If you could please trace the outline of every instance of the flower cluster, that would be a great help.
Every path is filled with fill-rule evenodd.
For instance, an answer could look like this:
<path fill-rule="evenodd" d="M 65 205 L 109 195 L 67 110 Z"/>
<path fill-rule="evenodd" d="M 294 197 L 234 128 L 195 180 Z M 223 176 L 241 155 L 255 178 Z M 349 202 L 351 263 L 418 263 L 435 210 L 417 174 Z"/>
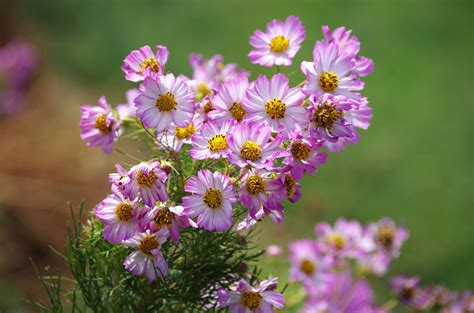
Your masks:
<path fill-rule="evenodd" d="M 408 232 L 402 227 L 396 224 L 391 220 L 385 219 L 363 226 L 357 221 L 339 219 L 334 226 L 324 223 L 316 224 L 315 231 L 317 236 L 316 240 L 310 239 L 299 240 L 291 243 L 289 247 L 291 267 L 290 272 L 290 280 L 301 282 L 308 297 L 302 312 L 385 312 L 374 305 L 374 293 L 370 286 L 365 278 L 371 275 L 378 276 L 385 274 L 392 259 L 399 256 L 401 247 L 408 236 Z"/>
<path fill-rule="evenodd" d="M 323 26 L 324 39 L 315 42 L 313 62 L 303 62 L 301 68 L 307 80 L 292 88 L 287 76 L 280 72 L 269 78 L 260 74 L 253 82 L 248 73 L 234 64 L 223 64 L 223 59 L 219 54 L 206 61 L 201 55 L 190 55 L 193 72 L 192 78 L 167 72 L 166 66 L 169 56 L 167 47 L 160 45 L 153 49 L 147 45 L 132 52 L 125 58 L 122 68 L 126 79 L 140 85 L 127 93 L 128 103 L 113 110 L 102 96 L 97 106 L 81 107 L 81 137 L 89 146 L 100 147 L 106 153 L 111 153 L 118 138 L 124 134 L 141 141 L 145 138 L 151 149 L 151 158 L 127 169 L 117 164 L 117 173 L 110 175 L 112 194 L 96 207 L 94 215 L 104 223 L 103 237 L 108 241 L 135 248 L 123 265 L 135 275 L 144 275 L 151 280 L 168 275 L 169 270 L 160 248 L 170 236 L 174 244 L 179 244 L 180 229 L 191 226 L 209 231 L 228 231 L 235 225 L 236 232 L 248 228 L 269 216 L 278 223 L 284 218 L 284 200 L 295 202 L 301 197 L 300 181 L 305 174 L 316 174 L 318 167 L 326 162 L 328 151 L 339 151 L 348 144 L 358 141 L 357 128 L 367 129 L 372 114 L 367 101 L 359 92 L 364 86 L 359 77 L 370 73 L 373 66 L 369 59 L 358 56 L 360 42 L 342 27 L 332 31 Z M 290 15 L 285 22 L 275 20 L 268 24 L 267 32 L 257 31 L 249 40 L 254 49 L 249 55 L 250 61 L 266 66 L 289 66 L 305 37 L 305 31 L 299 18 Z M 282 300 L 270 291 L 277 281 L 264 282 L 256 289 L 241 281 L 235 291 L 221 292 L 219 305 L 251 309 L 256 312 L 268 312 L 272 307 L 281 308 Z M 367 254 L 378 260 L 380 255 L 391 257 L 397 254 L 398 236 L 380 252 L 381 242 L 367 242 Z M 343 246 L 336 240 L 321 248 L 337 253 L 337 257 L 353 256 L 356 252 L 350 248 L 352 237 Z M 367 260 L 367 268 L 377 261 Z"/>
<path fill-rule="evenodd" d="M 0 48 L 0 116 L 4 115 L 8 115 L 18 111 L 23 103 L 23 94 L 28 87 L 37 64 L 36 54 L 33 48 L 27 43 L 21 40 L 17 40 L 11 42 L 4 47 Z"/>
<path fill-rule="evenodd" d="M 420 286 L 420 281 L 419 277 L 409 277 L 403 274 L 399 276 L 391 279 L 390 284 L 399 302 L 411 310 L 418 312 L 428 312 L 432 310 L 437 312 L 446 313 L 455 313 L 474 312 L 474 294 L 469 290 L 459 293 L 451 291 L 441 285 L 427 286 Z"/>

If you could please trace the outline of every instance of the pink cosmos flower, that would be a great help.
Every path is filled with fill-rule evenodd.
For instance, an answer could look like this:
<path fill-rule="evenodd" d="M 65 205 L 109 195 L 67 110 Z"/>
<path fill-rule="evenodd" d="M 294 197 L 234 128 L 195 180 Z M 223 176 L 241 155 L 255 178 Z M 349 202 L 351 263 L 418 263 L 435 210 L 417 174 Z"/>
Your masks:
<path fill-rule="evenodd" d="M 143 232 L 148 229 L 153 233 L 162 228 L 168 229 L 170 236 L 175 244 L 179 241 L 179 228 L 186 228 L 190 226 L 197 227 L 196 223 L 187 216 L 182 206 L 169 206 L 163 203 L 156 206 L 154 208 L 145 210 L 143 214 L 139 214 L 142 216 L 139 223 L 139 224 Z"/>
<path fill-rule="evenodd" d="M 307 171 L 312 174 L 316 174 L 316 167 L 325 163 L 327 159 L 327 153 L 317 152 L 321 147 L 321 143 L 316 141 L 311 138 L 304 138 L 301 132 L 297 132 L 294 136 L 287 149 L 288 155 L 283 162 L 290 170 L 292 178 L 296 180 L 301 179 Z"/>
<path fill-rule="evenodd" d="M 309 121 L 308 133 L 316 140 L 322 140 L 324 146 L 333 152 L 337 152 L 341 150 L 349 144 L 354 144 L 358 142 L 359 136 L 356 130 L 357 128 L 368 129 L 372 115 L 372 110 L 367 104 L 366 98 L 360 98 L 360 102 L 356 104 L 351 100 L 343 96 L 334 96 L 328 95 L 324 95 L 321 102 L 317 102 L 315 98 L 310 97 L 311 106 L 307 113 L 307 118 Z"/>
<path fill-rule="evenodd" d="M 212 121 L 209 115 L 211 112 L 215 110 L 214 103 L 213 105 L 214 99 L 213 95 L 207 95 L 201 99 L 201 101 L 196 104 L 196 114 L 200 115 L 204 122 Z"/>
<path fill-rule="evenodd" d="M 81 139 L 87 141 L 87 146 L 96 147 L 102 147 L 103 152 L 107 154 L 111 153 L 114 145 L 118 138 L 118 130 L 120 127 L 120 123 L 113 113 L 110 107 L 107 103 L 105 97 L 99 98 L 97 106 L 82 106 L 80 110 L 82 115 L 80 121 L 81 135 Z"/>
<path fill-rule="evenodd" d="M 274 290 L 278 282 L 278 278 L 272 278 L 274 279 L 262 281 L 258 287 L 252 287 L 243 279 L 239 281 L 236 287 L 231 290 L 222 289 L 218 291 L 218 307 L 221 308 L 230 307 L 230 313 L 244 313 L 242 312 L 266 313 L 275 312 L 274 308 L 283 309 L 285 301 L 282 295 Z"/>
<path fill-rule="evenodd" d="M 207 122 L 202 128 L 200 132 L 192 136 L 192 142 L 193 148 L 189 152 L 193 159 L 200 160 L 226 158 L 230 152 L 228 144 L 229 137 L 232 127 L 232 125 L 229 121 L 218 128 L 213 122 Z"/>
<path fill-rule="evenodd" d="M 169 275 L 169 269 L 160 249 L 162 244 L 168 240 L 168 229 L 164 228 L 155 233 L 148 231 L 142 233 L 138 233 L 130 239 L 124 242 L 124 245 L 136 249 L 124 260 L 124 267 L 134 275 L 137 276 L 145 275 L 149 281 L 153 281 L 160 277 L 165 277 Z"/>
<path fill-rule="evenodd" d="M 245 117 L 246 120 L 266 123 L 271 127 L 273 132 L 280 132 L 286 139 L 290 138 L 293 132 L 300 129 L 306 120 L 305 112 L 305 108 L 301 105 L 305 97 L 304 93 L 298 88 L 289 88 L 288 78 L 283 74 L 275 74 L 270 81 L 266 76 L 261 75 L 247 92 L 246 97 L 242 103 L 243 109 L 248 113 Z"/>
<path fill-rule="evenodd" d="M 352 73 L 354 65 L 352 59 L 352 55 L 341 54 L 338 46 L 335 42 L 321 41 L 317 41 L 313 52 L 314 58 L 314 62 L 302 62 L 301 69 L 306 76 L 307 80 L 303 90 L 307 95 L 312 95 L 316 98 L 318 102 L 321 102 L 325 94 L 340 95 L 345 96 L 357 103 L 360 101 L 361 95 L 352 91 L 363 90 L 364 83 Z"/>
<path fill-rule="evenodd" d="M 145 126 L 156 129 L 158 133 L 162 132 L 173 123 L 178 127 L 186 127 L 189 120 L 189 113 L 194 113 L 194 94 L 188 88 L 185 82 L 181 78 L 177 78 L 171 73 L 166 75 L 157 77 L 146 77 L 144 81 L 140 86 L 140 90 L 141 94 L 135 99 L 135 103 L 137 112 L 137 116 L 141 119 Z"/>
<path fill-rule="evenodd" d="M 213 110 L 209 112 L 209 118 L 218 125 L 221 125 L 226 122 L 232 120 L 241 123 L 247 113 L 242 105 L 243 100 L 244 100 L 249 83 L 247 77 L 239 77 L 220 84 L 212 101 Z"/>
<path fill-rule="evenodd" d="M 296 202 L 300 199 L 302 195 L 301 190 L 301 185 L 298 180 L 295 179 L 290 172 L 286 172 L 284 171 L 280 173 L 279 180 L 281 185 L 284 186 L 284 190 L 286 191 L 286 197 L 291 203 L 295 203 Z"/>
<path fill-rule="evenodd" d="M 183 204 L 186 214 L 192 217 L 198 217 L 197 224 L 204 229 L 212 231 L 221 231 L 230 229 L 232 225 L 232 204 L 236 202 L 235 194 L 229 177 L 219 172 L 212 172 L 208 170 L 202 170 L 197 173 L 197 176 L 192 177 L 186 182 L 185 191 L 193 194 L 183 198 Z"/>
<path fill-rule="evenodd" d="M 200 97 L 212 94 L 214 89 L 222 82 L 239 77 L 247 77 L 250 75 L 247 71 L 238 69 L 238 64 L 224 64 L 222 55 L 214 55 L 211 59 L 207 60 L 198 54 L 191 54 L 189 57 L 189 61 L 193 68 L 193 74 L 192 79 L 188 81 L 189 85 L 196 94 Z"/>
<path fill-rule="evenodd" d="M 190 144 L 192 143 L 191 139 L 194 134 L 199 132 L 203 124 L 203 115 L 196 113 L 194 114 L 189 114 L 189 118 L 190 122 L 188 122 L 186 127 L 176 127 L 173 125 L 166 131 L 159 135 L 157 139 L 159 142 L 158 149 L 172 149 L 170 150 L 178 151 L 182 148 L 183 144 Z"/>
<path fill-rule="evenodd" d="M 316 225 L 315 230 L 317 237 L 317 241 L 324 251 L 331 254 L 336 257 L 347 257 L 354 258 L 361 254 L 360 245 L 362 238 L 362 228 L 359 222 L 354 220 L 348 220 L 341 218 L 336 221 L 333 227 L 326 223 L 320 223 Z"/>
<path fill-rule="evenodd" d="M 148 163 L 143 162 L 131 168 L 128 174 L 130 179 L 126 186 L 124 188 L 124 194 L 131 199 L 135 199 L 139 195 L 146 206 L 154 207 L 157 201 L 167 202 L 168 198 L 168 194 L 165 183 L 168 177 L 166 172 L 162 170 L 160 162 L 157 161 Z"/>
<path fill-rule="evenodd" d="M 330 257 L 324 257 L 322 253 L 318 249 L 318 247 L 313 240 L 305 239 L 292 242 L 289 246 L 291 268 L 290 266 L 290 279 L 307 283 L 319 285 L 323 285 L 325 281 L 325 277 L 332 269 L 332 262 Z"/>
<path fill-rule="evenodd" d="M 242 168 L 249 165 L 257 168 L 272 167 L 274 158 L 285 156 L 285 152 L 279 149 L 282 138 L 279 133 L 274 139 L 271 139 L 271 135 L 272 131 L 271 127 L 251 122 L 244 122 L 235 127 L 228 141 L 228 146 L 232 152 L 229 156 L 230 162 Z"/>
<path fill-rule="evenodd" d="M 392 257 L 399 257 L 400 253 L 400 248 L 407 239 L 409 235 L 408 231 L 404 227 L 396 225 L 394 221 L 388 218 L 385 218 L 377 222 L 369 224 L 366 229 L 364 236 L 364 248 L 370 252 L 379 251 L 387 254 Z"/>
<path fill-rule="evenodd" d="M 362 56 L 358 56 L 360 48 L 360 43 L 358 39 L 354 36 L 351 37 L 351 30 L 346 30 L 345 27 L 339 27 L 331 31 L 328 26 L 322 26 L 322 31 L 324 36 L 327 41 L 335 42 L 338 46 L 341 53 L 349 55 L 353 57 L 354 66 L 352 71 L 355 75 L 360 76 L 367 76 L 373 71 L 374 67 L 373 61 L 370 59 Z"/>
<path fill-rule="evenodd" d="M 127 103 L 122 104 L 118 104 L 116 108 L 118 114 L 120 118 L 121 119 L 135 117 L 136 115 L 136 108 L 134 102 L 135 99 L 140 93 L 138 89 L 131 89 L 126 92 L 126 95 Z"/>
<path fill-rule="evenodd" d="M 300 48 L 302 43 L 306 37 L 304 28 L 299 18 L 295 16 L 288 16 L 285 22 L 274 20 L 267 24 L 266 32 L 257 29 L 250 38 L 249 43 L 254 48 L 248 55 L 252 63 L 264 66 L 271 66 L 275 65 L 280 66 L 289 66 L 292 64 L 292 60 Z"/>
<path fill-rule="evenodd" d="M 166 47 L 160 45 L 156 46 L 157 51 L 155 54 L 148 45 L 147 45 L 138 50 L 134 50 L 125 58 L 122 66 L 122 70 L 126 75 L 126 79 L 130 81 L 137 82 L 144 80 L 147 77 L 156 74 L 160 75 L 164 73 L 163 69 L 168 59 L 169 53 Z"/>
<path fill-rule="evenodd" d="M 103 237 L 108 241 L 112 243 L 119 243 L 132 237 L 137 232 L 137 218 L 140 208 L 138 203 L 127 199 L 121 193 L 114 193 L 105 198 L 94 210 L 94 214 L 99 220 L 105 224 L 103 231 Z"/>
<path fill-rule="evenodd" d="M 250 169 L 242 178 L 242 182 L 240 185 L 240 199 L 243 206 L 249 209 L 249 215 L 256 220 L 256 216 L 260 209 L 266 212 L 275 211 L 283 211 L 284 208 L 281 201 L 285 193 L 285 189 L 278 180 L 271 177 L 272 173 L 261 169 Z"/>

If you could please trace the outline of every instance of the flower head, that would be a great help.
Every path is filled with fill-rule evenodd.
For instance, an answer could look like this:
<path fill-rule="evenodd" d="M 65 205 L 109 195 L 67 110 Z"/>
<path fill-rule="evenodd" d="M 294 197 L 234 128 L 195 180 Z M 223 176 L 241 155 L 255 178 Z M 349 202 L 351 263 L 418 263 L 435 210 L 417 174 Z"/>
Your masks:
<path fill-rule="evenodd" d="M 174 206 L 163 204 L 158 205 L 153 208 L 145 210 L 143 214 L 139 214 L 142 216 L 139 223 L 142 231 L 149 230 L 153 233 L 162 228 L 168 229 L 170 236 L 175 244 L 179 239 L 179 229 L 191 226 L 196 227 L 198 226 L 185 214 L 183 206 Z"/>
<path fill-rule="evenodd" d="M 167 241 L 169 233 L 167 229 L 164 228 L 155 233 L 151 233 L 150 231 L 136 233 L 132 238 L 123 242 L 124 245 L 136 249 L 124 260 L 124 267 L 134 275 L 137 276 L 145 275 L 149 281 L 155 280 L 159 277 L 165 277 L 169 275 L 169 269 L 160 249 L 162 244 Z"/>
<path fill-rule="evenodd" d="M 308 131 L 311 137 L 317 140 L 321 140 L 323 145 L 333 152 L 339 151 L 349 144 L 354 144 L 358 142 L 359 136 L 356 130 L 358 128 L 367 129 L 372 115 L 372 110 L 367 104 L 366 98 L 361 98 L 359 103 L 356 104 L 351 100 L 343 96 L 324 95 L 321 102 L 317 102 L 315 98 L 310 98 L 311 106 L 307 113 L 307 118 L 309 121 Z"/>
<path fill-rule="evenodd" d="M 306 76 L 307 82 L 303 89 L 307 95 L 313 95 L 320 102 L 325 94 L 340 95 L 345 96 L 357 103 L 360 101 L 361 95 L 352 91 L 362 90 L 364 86 L 363 82 L 356 76 L 352 73 L 354 64 L 351 55 L 341 54 L 338 46 L 335 42 L 321 41 L 317 41 L 314 50 L 314 62 L 302 62 L 301 69 Z"/>
<path fill-rule="evenodd" d="M 347 220 L 342 218 L 337 220 L 333 228 L 328 223 L 320 223 L 316 225 L 315 229 L 318 245 L 320 245 L 325 252 L 331 254 L 336 257 L 356 257 L 361 254 L 360 246 L 362 235 L 362 228 L 360 223 L 354 220 Z"/>
<path fill-rule="evenodd" d="M 222 289 L 218 291 L 218 304 L 219 308 L 229 307 L 231 313 L 248 312 L 262 313 L 267 312 L 275 312 L 273 308 L 282 309 L 284 306 L 284 299 L 282 295 L 274 290 L 278 282 L 278 278 L 272 278 L 274 279 L 262 281 L 258 287 L 252 287 L 244 280 L 240 280 L 235 288 L 231 290 Z"/>
<path fill-rule="evenodd" d="M 292 178 L 296 180 L 301 179 L 307 171 L 312 174 L 316 174 L 316 167 L 325 163 L 327 158 L 327 153 L 318 152 L 321 146 L 321 144 L 311 138 L 304 138 L 301 133 L 296 133 L 287 149 L 288 155 L 283 162 L 290 170 Z"/>
<path fill-rule="evenodd" d="M 289 85 L 288 78 L 283 74 L 275 74 L 270 81 L 266 76 L 260 75 L 253 85 L 247 92 L 246 97 L 242 103 L 242 107 L 248 114 L 245 118 L 250 121 L 263 122 L 269 125 L 273 132 L 281 132 L 287 140 L 295 130 L 299 130 L 301 125 L 306 121 L 305 108 L 301 106 L 305 96 L 299 88 L 295 88 L 289 89 Z"/>
<path fill-rule="evenodd" d="M 278 148 L 282 139 L 281 135 L 277 135 L 275 138 L 271 139 L 272 130 L 270 126 L 262 125 L 252 122 L 246 122 L 236 126 L 233 131 L 228 142 L 228 146 L 232 152 L 229 156 L 230 162 L 240 167 L 245 167 L 248 165 L 258 168 L 271 167 L 274 159 L 285 155 L 285 153 Z"/>
<path fill-rule="evenodd" d="M 212 230 L 223 231 L 231 228 L 232 224 L 232 204 L 236 202 L 236 198 L 232 186 L 231 182 L 229 177 L 219 172 L 212 172 L 208 170 L 202 170 L 197 173 L 197 176 L 192 177 L 186 182 L 185 191 L 193 194 L 183 198 L 183 205 L 186 209 L 185 213 L 192 217 L 197 217 L 197 224 L 204 229 L 212 231 Z"/>
<path fill-rule="evenodd" d="M 80 121 L 81 135 L 81 139 L 87 141 L 87 145 L 93 147 L 102 147 L 103 153 L 111 153 L 114 145 L 118 138 L 118 129 L 120 128 L 120 124 L 118 120 L 114 115 L 110 107 L 106 101 L 105 97 L 99 98 L 97 106 L 81 106 L 81 112 L 82 116 Z"/>
<path fill-rule="evenodd" d="M 147 206 L 154 207 L 157 201 L 166 202 L 168 199 L 168 193 L 165 185 L 164 184 L 168 177 L 165 171 L 162 170 L 160 162 L 156 161 L 147 163 L 143 162 L 131 168 L 128 174 L 130 179 L 126 186 L 124 188 L 124 192 L 130 199 L 134 199 L 139 196 Z"/>
<path fill-rule="evenodd" d="M 153 53 L 152 49 L 147 45 L 138 50 L 134 50 L 126 57 L 122 66 L 122 70 L 126 75 L 126 79 L 130 81 L 137 82 L 144 80 L 147 77 L 153 75 L 160 75 L 164 73 L 163 69 L 167 62 L 169 53 L 166 47 L 160 45 L 156 46 L 156 53 Z"/>
<path fill-rule="evenodd" d="M 137 115 L 146 127 L 156 128 L 158 133 L 162 132 L 166 129 L 173 123 L 178 127 L 186 127 L 189 120 L 189 113 L 194 113 L 194 94 L 188 88 L 185 82 L 181 78 L 177 78 L 171 73 L 166 75 L 157 77 L 146 77 L 144 81 L 140 86 L 140 94 L 135 100 Z"/>
<path fill-rule="evenodd" d="M 191 139 L 194 134 L 198 133 L 203 125 L 203 120 L 204 116 L 200 114 L 196 113 L 194 114 L 189 114 L 188 122 L 186 127 L 177 127 L 173 125 L 167 130 L 159 135 L 157 139 L 159 141 L 158 148 L 161 149 L 172 149 L 170 150 L 178 151 L 182 148 L 183 144 L 191 144 Z"/>
<path fill-rule="evenodd" d="M 281 203 L 282 197 L 284 194 L 284 186 L 282 186 L 279 180 L 271 177 L 272 173 L 264 170 L 254 169 L 250 169 L 242 178 L 242 182 L 240 186 L 240 199 L 243 206 L 249 209 L 249 215 L 255 219 L 260 209 L 266 212 L 275 211 L 273 210 L 282 211 L 284 209 Z"/>
<path fill-rule="evenodd" d="M 110 195 L 106 198 L 95 208 L 94 213 L 99 220 L 105 224 L 103 231 L 103 235 L 106 240 L 112 243 L 119 243 L 132 237 L 137 232 L 137 217 L 140 211 L 139 205 L 137 202 L 128 200 L 119 193 L 115 193 Z"/>
<path fill-rule="evenodd" d="M 324 257 L 318 249 L 318 247 L 314 241 L 309 239 L 304 239 L 302 240 L 294 241 L 289 245 L 290 259 L 291 264 L 290 271 L 290 279 L 304 282 L 302 283 L 318 284 L 320 285 L 324 283 L 325 275 L 332 270 L 332 263 L 330 258 Z"/>
<path fill-rule="evenodd" d="M 257 29 L 250 38 L 249 42 L 254 48 L 248 55 L 252 63 L 264 66 L 271 66 L 275 65 L 280 66 L 289 66 L 292 64 L 292 60 L 300 48 L 302 43 L 306 37 L 303 26 L 299 18 L 295 16 L 288 16 L 285 22 L 274 20 L 267 24 L 267 28 L 266 32 Z"/>
<path fill-rule="evenodd" d="M 399 257 L 400 253 L 400 248 L 407 239 L 409 235 L 408 231 L 403 226 L 397 226 L 393 220 L 385 218 L 375 223 L 368 224 L 364 237 L 365 239 L 365 248 L 369 251 L 379 251 L 387 254 L 391 257 Z"/>
<path fill-rule="evenodd" d="M 243 108 L 242 103 L 245 97 L 246 92 L 249 85 L 248 78 L 246 77 L 238 77 L 220 84 L 214 97 L 212 103 L 213 110 L 209 112 L 209 118 L 219 126 L 228 121 L 233 121 L 242 122 L 248 112 Z"/>
<path fill-rule="evenodd" d="M 228 156 L 230 151 L 229 150 L 228 142 L 231 131 L 232 124 L 228 122 L 219 127 L 212 122 L 207 122 L 202 128 L 200 132 L 192 136 L 192 140 L 193 148 L 188 152 L 195 160 L 213 159 L 217 159 Z"/>

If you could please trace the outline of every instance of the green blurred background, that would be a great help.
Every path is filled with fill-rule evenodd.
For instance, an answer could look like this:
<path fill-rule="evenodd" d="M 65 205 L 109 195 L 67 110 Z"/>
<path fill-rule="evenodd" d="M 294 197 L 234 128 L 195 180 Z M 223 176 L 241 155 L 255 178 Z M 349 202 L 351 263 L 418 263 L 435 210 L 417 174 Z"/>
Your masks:
<path fill-rule="evenodd" d="M 273 74 L 275 70 L 251 65 L 246 56 L 250 49 L 248 38 L 256 28 L 263 28 L 272 18 L 283 19 L 290 14 L 300 16 L 308 36 L 288 73 L 295 84 L 304 79 L 298 68 L 301 60 L 309 60 L 315 40 L 322 38 L 321 25 L 349 27 L 362 43 L 361 54 L 375 59 L 375 72 L 364 80 L 367 84 L 364 92 L 373 108 L 374 116 L 371 127 L 361 135 L 360 143 L 330 157 L 317 176 L 303 179 L 303 200 L 287 208 L 287 218 L 283 224 L 275 226 L 267 222 L 261 229 L 261 247 L 271 244 L 286 245 L 289 240 L 313 236 L 314 223 L 325 220 L 333 222 L 340 216 L 366 221 L 388 216 L 406 225 L 411 234 L 400 259 L 393 264 L 391 273 L 405 272 L 422 276 L 425 283 L 444 283 L 455 291 L 474 286 L 473 170 L 472 127 L 473 100 L 474 10 L 473 2 L 447 1 L 248 1 L 50 1 L 24 0 L 2 5 L 10 34 L 23 37 L 38 47 L 42 62 L 40 78 L 51 91 L 44 97 L 58 120 L 67 117 L 73 130 L 70 138 L 62 139 L 74 142 L 70 149 L 70 154 L 95 155 L 91 161 L 102 166 L 102 173 L 112 170 L 111 164 L 99 160 L 107 157 L 92 149 L 84 150 L 78 138 L 79 105 L 95 102 L 104 93 L 113 104 L 123 102 L 125 90 L 134 86 L 125 80 L 119 66 L 129 51 L 145 45 L 165 44 L 171 53 L 167 69 L 177 73 L 192 74 L 187 59 L 189 53 L 198 52 L 207 57 L 221 53 L 226 63 L 235 62 L 250 71 L 253 79 L 260 73 Z M 0 309 L 28 310 L 10 297 L 11 286 L 16 286 L 16 299 L 24 298 L 24 292 L 30 292 L 31 285 L 15 284 L 16 277 L 11 275 L 1 282 Z M 285 276 L 285 260 L 264 258 L 266 271 Z M 98 194 L 82 193 L 91 208 L 107 191 L 106 176 L 102 176 Z M 69 168 L 57 163 L 54 170 L 67 172 Z M 40 129 L 48 126 L 38 121 L 32 121 Z M 113 155 L 111 160 L 119 160 L 121 156 Z"/>

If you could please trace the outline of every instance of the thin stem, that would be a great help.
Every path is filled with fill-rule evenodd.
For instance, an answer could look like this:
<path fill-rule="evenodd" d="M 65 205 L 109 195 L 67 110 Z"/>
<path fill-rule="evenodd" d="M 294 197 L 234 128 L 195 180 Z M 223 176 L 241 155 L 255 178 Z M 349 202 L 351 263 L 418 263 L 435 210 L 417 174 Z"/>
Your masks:
<path fill-rule="evenodd" d="M 139 163 L 143 161 L 139 159 L 126 152 L 121 150 L 122 149 L 115 148 L 116 152 L 117 152 L 134 160 L 135 161 L 139 162 Z"/>
<path fill-rule="evenodd" d="M 393 309 L 398 305 L 399 301 L 397 299 L 393 298 L 392 298 L 387 301 L 387 302 L 382 305 L 382 309 L 385 311 L 391 311 Z"/>

